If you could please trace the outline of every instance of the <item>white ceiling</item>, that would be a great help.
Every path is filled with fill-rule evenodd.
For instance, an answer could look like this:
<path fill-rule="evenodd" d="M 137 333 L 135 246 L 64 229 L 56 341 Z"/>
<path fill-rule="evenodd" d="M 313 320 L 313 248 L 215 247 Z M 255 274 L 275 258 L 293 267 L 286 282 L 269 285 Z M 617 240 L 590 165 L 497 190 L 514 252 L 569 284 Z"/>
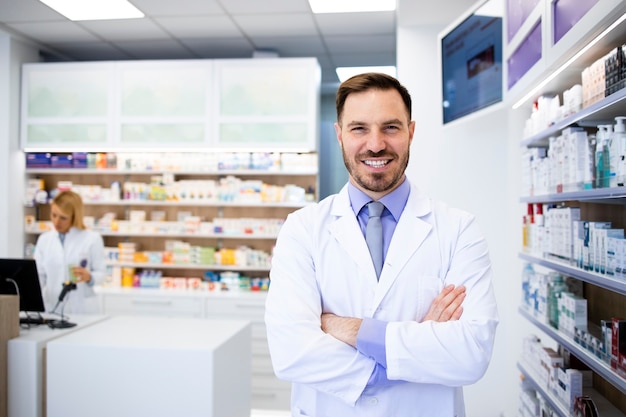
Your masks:
<path fill-rule="evenodd" d="M 40 45 L 44 61 L 126 60 L 131 59 L 188 59 L 243 58 L 252 57 L 255 51 L 272 51 L 283 57 L 317 57 L 322 68 L 322 83 L 333 84 L 338 82 L 335 71 L 338 66 L 396 65 L 396 27 L 399 20 L 408 24 L 445 25 L 452 21 L 477 0 L 445 0 L 445 6 L 432 1 L 422 0 L 399 0 L 400 20 L 395 12 L 350 13 L 344 14 L 313 14 L 307 0 L 129 0 L 147 16 L 141 19 L 72 22 L 37 0 L 0 0 L 0 29 Z"/>

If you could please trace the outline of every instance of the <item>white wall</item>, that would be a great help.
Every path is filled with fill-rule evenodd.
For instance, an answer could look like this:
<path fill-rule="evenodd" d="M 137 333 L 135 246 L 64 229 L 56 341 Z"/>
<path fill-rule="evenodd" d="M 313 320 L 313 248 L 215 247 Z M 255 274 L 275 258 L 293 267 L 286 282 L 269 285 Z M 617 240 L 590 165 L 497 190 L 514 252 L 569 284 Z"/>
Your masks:
<path fill-rule="evenodd" d="M 519 372 L 515 364 L 521 352 L 521 338 L 534 329 L 517 313 L 521 292 L 521 262 L 517 256 L 521 243 L 521 210 L 519 200 L 520 132 L 527 115 L 513 113 L 509 104 L 499 104 L 479 117 L 462 119 L 446 126 L 442 126 L 440 79 L 437 46 L 437 35 L 444 28 L 438 26 L 398 27 L 397 56 L 398 79 L 409 89 L 413 99 L 413 119 L 417 121 L 416 133 L 411 150 L 411 159 L 407 172 L 409 178 L 428 194 L 475 214 L 484 232 L 489 245 L 495 276 L 494 284 L 500 315 L 500 319 L 493 358 L 489 370 L 481 381 L 465 389 L 467 417 L 515 416 L 518 402 Z"/>
<path fill-rule="evenodd" d="M 39 60 L 37 49 L 11 37 L 10 35 L 0 31 L 0 199 L 0 257 L 22 257 L 24 241 L 22 224 L 24 215 L 22 200 L 24 193 L 24 159 L 19 147 L 19 115 L 21 67 L 22 62 L 35 62 Z"/>

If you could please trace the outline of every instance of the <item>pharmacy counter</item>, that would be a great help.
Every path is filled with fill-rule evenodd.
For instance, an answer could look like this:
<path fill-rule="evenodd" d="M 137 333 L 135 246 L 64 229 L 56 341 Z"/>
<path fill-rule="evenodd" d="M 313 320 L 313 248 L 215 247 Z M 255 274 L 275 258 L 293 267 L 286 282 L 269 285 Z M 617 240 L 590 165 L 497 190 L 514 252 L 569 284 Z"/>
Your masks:
<path fill-rule="evenodd" d="M 123 417 L 149 416 L 154 417 L 179 415 L 189 417 L 250 417 L 251 339 L 250 321 L 232 320 L 131 316 L 117 316 L 49 342 L 47 346 L 47 417 Z"/>
<path fill-rule="evenodd" d="M 21 327 L 19 336 L 8 341 L 8 417 L 45 417 L 46 375 L 45 371 L 46 359 L 46 347 L 48 343 L 56 339 L 81 330 L 105 320 L 106 316 L 84 316 L 72 315 L 69 321 L 77 324 L 77 326 L 65 329 L 53 329 L 46 325 L 32 326 L 27 329 Z"/>

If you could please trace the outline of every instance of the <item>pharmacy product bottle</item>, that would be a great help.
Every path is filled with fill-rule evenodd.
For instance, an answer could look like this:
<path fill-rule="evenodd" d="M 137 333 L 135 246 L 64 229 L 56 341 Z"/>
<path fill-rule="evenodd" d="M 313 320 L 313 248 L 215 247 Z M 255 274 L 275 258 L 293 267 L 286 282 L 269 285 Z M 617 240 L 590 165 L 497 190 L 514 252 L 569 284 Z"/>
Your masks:
<path fill-rule="evenodd" d="M 563 278 L 560 274 L 551 274 L 551 279 L 548 285 L 548 304 L 549 320 L 549 324 L 556 329 L 560 328 L 559 327 L 559 309 L 558 302 L 561 297 L 561 293 L 567 291 L 567 286 Z"/>
<path fill-rule="evenodd" d="M 604 164 L 603 157 L 604 159 L 603 145 L 603 131 L 600 125 L 598 128 L 596 135 L 595 160 L 595 188 L 603 188 L 604 172 Z"/>
<path fill-rule="evenodd" d="M 590 189 L 595 188 L 596 184 L 596 168 L 595 159 L 596 139 L 596 135 L 591 133 L 588 137 L 588 149 L 589 159 L 588 163 L 589 165 L 586 171 L 587 177 L 585 178 L 584 189 Z"/>
<path fill-rule="evenodd" d="M 610 185 L 610 141 L 610 137 L 607 137 L 607 132 L 606 125 L 600 125 L 598 127 L 595 157 L 596 165 L 596 188 L 608 188 Z"/>
<path fill-rule="evenodd" d="M 531 288 L 532 284 L 535 278 L 535 273 L 533 265 L 530 263 L 526 263 L 523 269 L 522 276 L 522 305 L 529 309 L 534 309 L 534 294 L 530 293 L 535 289 Z"/>
<path fill-rule="evenodd" d="M 626 127 L 624 123 L 626 116 L 615 117 L 616 123 L 614 129 L 612 142 L 619 144 L 620 153 L 618 159 L 618 163 L 616 175 L 617 175 L 617 186 L 624 186 L 626 182 Z"/>
<path fill-rule="evenodd" d="M 609 175 L 608 187 L 617 187 L 617 172 L 619 164 L 621 152 L 621 146 L 619 141 L 614 141 L 613 138 L 614 134 L 612 125 L 604 125 L 605 132 L 604 137 L 606 141 L 606 145 L 608 150 L 608 157 L 609 165 L 608 169 Z M 607 167 L 605 165 L 605 173 Z M 605 163 L 606 165 L 606 158 Z"/>

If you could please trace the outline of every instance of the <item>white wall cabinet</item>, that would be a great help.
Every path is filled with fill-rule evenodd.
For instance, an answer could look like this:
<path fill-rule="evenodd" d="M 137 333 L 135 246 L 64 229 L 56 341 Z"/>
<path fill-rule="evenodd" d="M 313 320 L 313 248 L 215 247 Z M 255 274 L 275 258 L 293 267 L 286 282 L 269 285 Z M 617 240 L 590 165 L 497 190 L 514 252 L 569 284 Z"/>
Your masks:
<path fill-rule="evenodd" d="M 510 92 L 510 102 L 519 100 L 521 107 L 529 113 L 534 101 L 543 94 L 561 92 L 581 82 L 581 71 L 613 49 L 626 43 L 625 3 L 601 0 L 561 40 L 562 44 L 548 45 L 540 65 L 532 69 Z M 626 416 L 626 380 L 588 348 L 569 334 L 555 328 L 522 305 L 518 312 L 530 323 L 593 372 L 593 389 L 586 390 L 585 394 L 590 395 L 598 407 L 600 415 Z M 622 279 L 587 270 L 566 259 L 557 259 L 544 253 L 530 253 L 520 252 L 520 258 L 527 262 L 582 282 L 584 296 L 587 300 L 589 328 L 598 327 L 600 321 L 625 316 L 624 302 L 626 295 L 626 285 Z M 541 195 L 524 194 L 520 200 L 524 204 L 546 203 L 566 207 L 580 207 L 581 219 L 591 221 L 611 221 L 614 228 L 624 228 L 624 202 L 626 198 L 626 187 L 615 187 L 570 191 L 553 190 Z M 582 126 L 595 135 L 596 125 L 610 123 L 616 115 L 626 115 L 626 90 L 621 90 L 559 121 L 530 137 L 519 136 L 522 148 L 547 147 L 551 137 L 559 136 L 564 128 Z M 553 392 L 549 390 L 523 360 L 517 366 L 524 376 L 551 407 L 555 415 L 563 417 L 576 415 Z M 550 77 L 551 71 L 572 57 L 576 57 L 563 72 Z M 539 10 L 550 11 L 555 1 L 539 2 Z M 552 15 L 546 12 L 540 15 L 533 11 L 530 18 L 547 18 Z M 594 40 L 598 34 L 608 28 L 609 34 L 598 41 Z"/>
<path fill-rule="evenodd" d="M 84 151 L 143 149 L 195 150 L 208 147 L 212 149 L 316 151 L 318 146 L 321 70 L 315 58 L 253 58 L 255 59 L 207 60 L 116 61 L 89 63 L 33 63 L 23 65 L 21 141 L 24 150 L 71 151 L 78 146 Z"/>
<path fill-rule="evenodd" d="M 625 6 L 623 0 L 607 0 L 572 2 L 560 2 L 572 9 L 589 9 L 563 34 L 555 35 L 557 23 L 556 10 L 559 2 L 554 0 L 538 0 L 535 7 L 528 14 L 523 22 L 512 22 L 505 16 L 505 36 L 511 36 L 504 41 L 505 75 L 507 90 L 505 97 L 511 97 L 516 101 L 521 99 L 525 100 L 523 104 L 527 104 L 542 94 L 560 92 L 580 81 L 580 71 L 593 60 L 593 56 L 600 50 L 608 51 L 608 45 L 616 45 L 623 31 L 614 30 L 596 45 L 594 39 L 624 13 Z M 511 0 L 506 0 L 507 10 L 517 7 L 521 3 Z M 567 69 L 556 74 L 557 69 L 567 63 Z M 589 51 L 585 45 L 593 46 Z M 514 25 L 509 34 L 507 30 Z"/>

